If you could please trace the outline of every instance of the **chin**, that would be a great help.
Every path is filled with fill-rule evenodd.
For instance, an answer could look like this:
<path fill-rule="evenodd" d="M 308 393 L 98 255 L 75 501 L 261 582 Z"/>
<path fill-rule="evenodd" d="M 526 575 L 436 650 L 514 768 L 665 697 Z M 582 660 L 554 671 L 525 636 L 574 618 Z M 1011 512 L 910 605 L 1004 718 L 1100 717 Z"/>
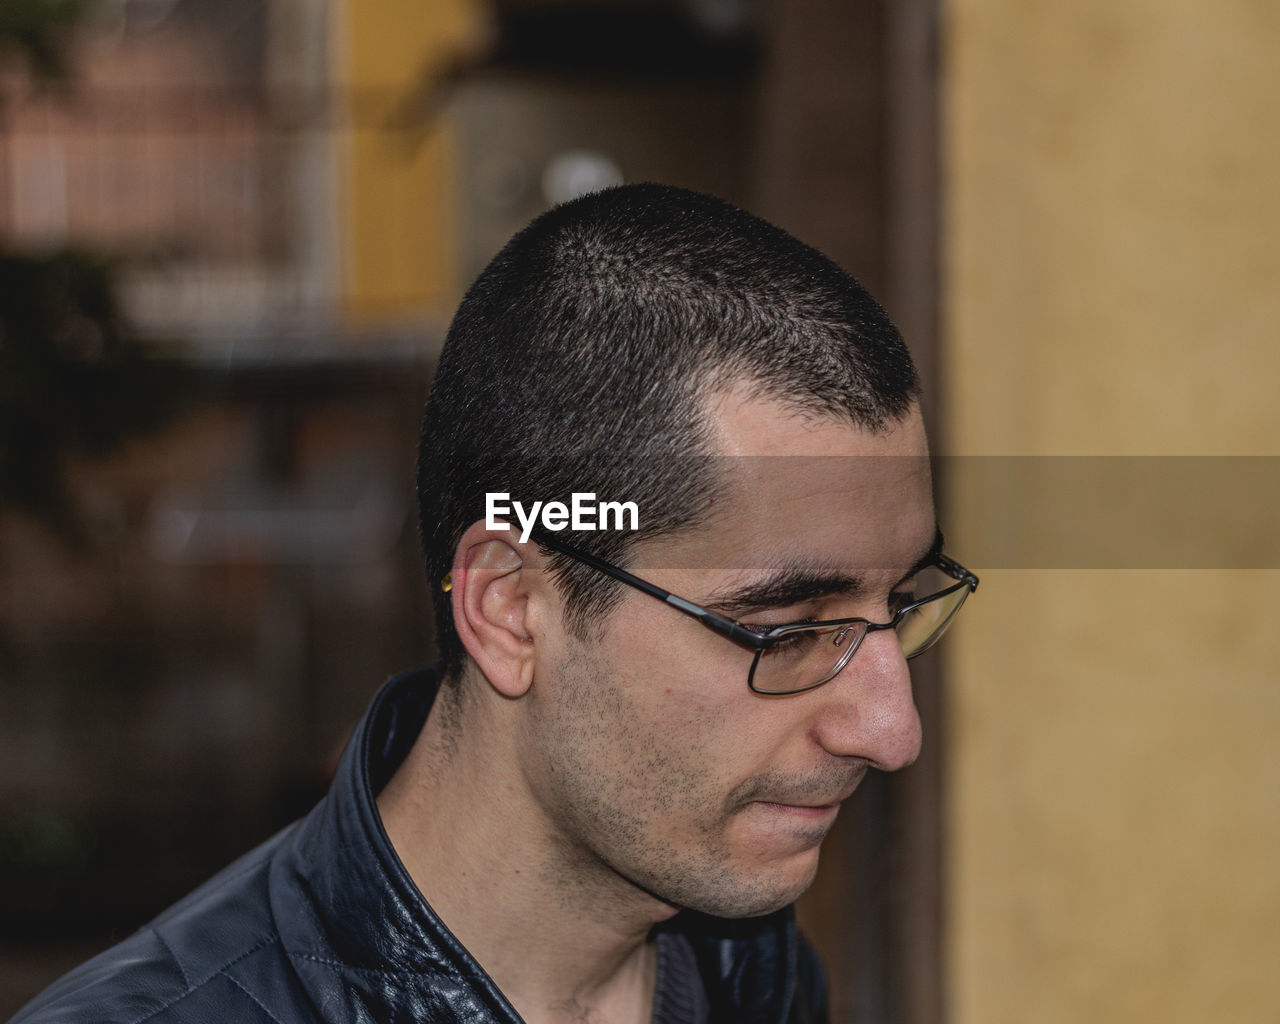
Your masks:
<path fill-rule="evenodd" d="M 786 864 L 742 869 L 738 871 L 717 873 L 715 880 L 704 880 L 700 886 L 684 886 L 683 899 L 675 901 L 677 905 L 708 915 L 721 918 L 746 918 L 766 916 L 793 903 L 812 885 L 819 862 L 815 848 L 808 857 L 795 856 Z"/>

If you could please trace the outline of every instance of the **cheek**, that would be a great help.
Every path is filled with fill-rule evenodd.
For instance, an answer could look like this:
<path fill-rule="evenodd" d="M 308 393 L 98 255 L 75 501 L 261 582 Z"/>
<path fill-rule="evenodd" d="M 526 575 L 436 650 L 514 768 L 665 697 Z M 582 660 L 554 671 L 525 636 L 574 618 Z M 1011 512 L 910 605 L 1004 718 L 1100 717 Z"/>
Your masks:
<path fill-rule="evenodd" d="M 768 742 L 761 723 L 753 714 L 745 673 L 726 672 L 724 663 L 694 665 L 668 653 L 654 659 L 644 678 L 630 679 L 623 702 L 628 705 L 627 727 L 618 738 L 618 749 L 627 751 L 628 764 L 622 782 L 636 807 L 647 806 L 664 817 L 658 826 L 664 832 L 681 829 L 704 833 L 718 828 L 732 793 L 747 778 L 761 769 L 759 753 Z"/>
<path fill-rule="evenodd" d="M 719 803 L 732 788 L 738 744 L 732 734 L 733 708 L 745 698 L 746 683 L 724 672 L 724 665 L 699 664 L 677 653 L 673 644 L 646 646 L 638 633 L 616 641 L 578 647 L 562 664 L 555 680 L 554 709 L 543 729 L 564 771 L 574 773 L 577 783 L 593 787 L 620 811 L 638 816 L 667 815 L 694 804 L 705 815 L 708 802 Z"/>
<path fill-rule="evenodd" d="M 745 666 L 740 673 L 734 671 L 728 659 L 697 659 L 683 656 L 669 645 L 648 655 L 646 669 L 631 679 L 628 688 L 629 701 L 635 721 L 643 733 L 638 740 L 679 750 L 706 761 L 708 768 L 731 769 L 734 758 L 732 753 L 744 736 L 734 734 L 749 697 Z"/>

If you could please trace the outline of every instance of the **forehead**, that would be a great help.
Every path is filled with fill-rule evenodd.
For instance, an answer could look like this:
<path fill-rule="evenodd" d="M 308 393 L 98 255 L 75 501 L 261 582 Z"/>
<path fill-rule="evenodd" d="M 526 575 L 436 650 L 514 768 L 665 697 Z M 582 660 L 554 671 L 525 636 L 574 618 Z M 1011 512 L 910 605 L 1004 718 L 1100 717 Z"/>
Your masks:
<path fill-rule="evenodd" d="M 708 404 L 714 443 L 718 452 L 726 456 L 755 457 L 778 456 L 927 456 L 928 451 L 921 414 L 915 404 L 902 420 L 875 431 L 853 425 L 841 419 L 811 414 L 774 400 L 760 398 L 743 388 L 735 388 L 715 395 Z"/>
<path fill-rule="evenodd" d="M 808 416 L 774 401 L 761 401 L 736 392 L 724 395 L 711 405 L 711 424 L 715 437 L 717 490 L 704 525 L 662 545 L 671 568 L 742 570 L 793 564 L 862 573 L 905 569 L 913 564 L 930 548 L 936 532 L 927 444 L 919 411 L 914 408 L 900 421 L 874 432 L 833 418 Z"/>

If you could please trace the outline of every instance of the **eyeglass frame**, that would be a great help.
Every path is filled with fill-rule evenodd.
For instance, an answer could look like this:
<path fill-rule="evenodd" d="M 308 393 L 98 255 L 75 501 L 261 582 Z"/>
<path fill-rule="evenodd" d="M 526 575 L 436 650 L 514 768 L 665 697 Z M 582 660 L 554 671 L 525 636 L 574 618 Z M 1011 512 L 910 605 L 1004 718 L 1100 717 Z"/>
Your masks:
<path fill-rule="evenodd" d="M 548 535 L 545 530 L 536 530 L 531 538 L 536 542 L 586 565 L 617 581 L 628 585 L 699 621 L 703 625 L 717 633 L 756 652 L 748 676 L 749 689 L 760 696 L 788 696 L 813 690 L 827 683 L 845 668 L 868 633 L 895 628 L 909 612 L 968 587 L 970 594 L 976 591 L 980 578 L 959 563 L 942 553 L 942 538 L 940 533 L 933 550 L 919 568 L 935 566 L 956 580 L 956 584 L 905 605 L 897 611 L 888 623 L 876 623 L 862 617 L 776 625 L 761 633 L 738 621 L 715 613 L 705 607 L 674 594 L 589 553 Z M 865 628 L 854 649 L 837 661 L 837 669 L 821 680 L 798 689 L 779 692 L 756 689 L 754 675 L 762 654 L 790 633 L 863 623 Z M 942 637 L 940 632 L 931 642 L 907 657 L 908 661 L 926 652 Z"/>

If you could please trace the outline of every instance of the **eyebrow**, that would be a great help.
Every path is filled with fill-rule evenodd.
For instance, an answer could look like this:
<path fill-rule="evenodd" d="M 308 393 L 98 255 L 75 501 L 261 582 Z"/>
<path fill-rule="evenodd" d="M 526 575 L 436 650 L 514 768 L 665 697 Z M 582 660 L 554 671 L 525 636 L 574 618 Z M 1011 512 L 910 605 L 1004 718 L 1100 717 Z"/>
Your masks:
<path fill-rule="evenodd" d="M 855 596 L 865 588 L 864 576 L 824 567 L 800 564 L 792 564 L 774 570 L 768 575 L 709 597 L 705 607 L 730 617 L 747 612 L 802 603 L 819 597 L 838 596 Z M 930 563 L 941 552 L 943 541 L 941 531 L 935 528 L 935 535 L 928 548 L 903 576 L 904 580 L 914 575 Z"/>

